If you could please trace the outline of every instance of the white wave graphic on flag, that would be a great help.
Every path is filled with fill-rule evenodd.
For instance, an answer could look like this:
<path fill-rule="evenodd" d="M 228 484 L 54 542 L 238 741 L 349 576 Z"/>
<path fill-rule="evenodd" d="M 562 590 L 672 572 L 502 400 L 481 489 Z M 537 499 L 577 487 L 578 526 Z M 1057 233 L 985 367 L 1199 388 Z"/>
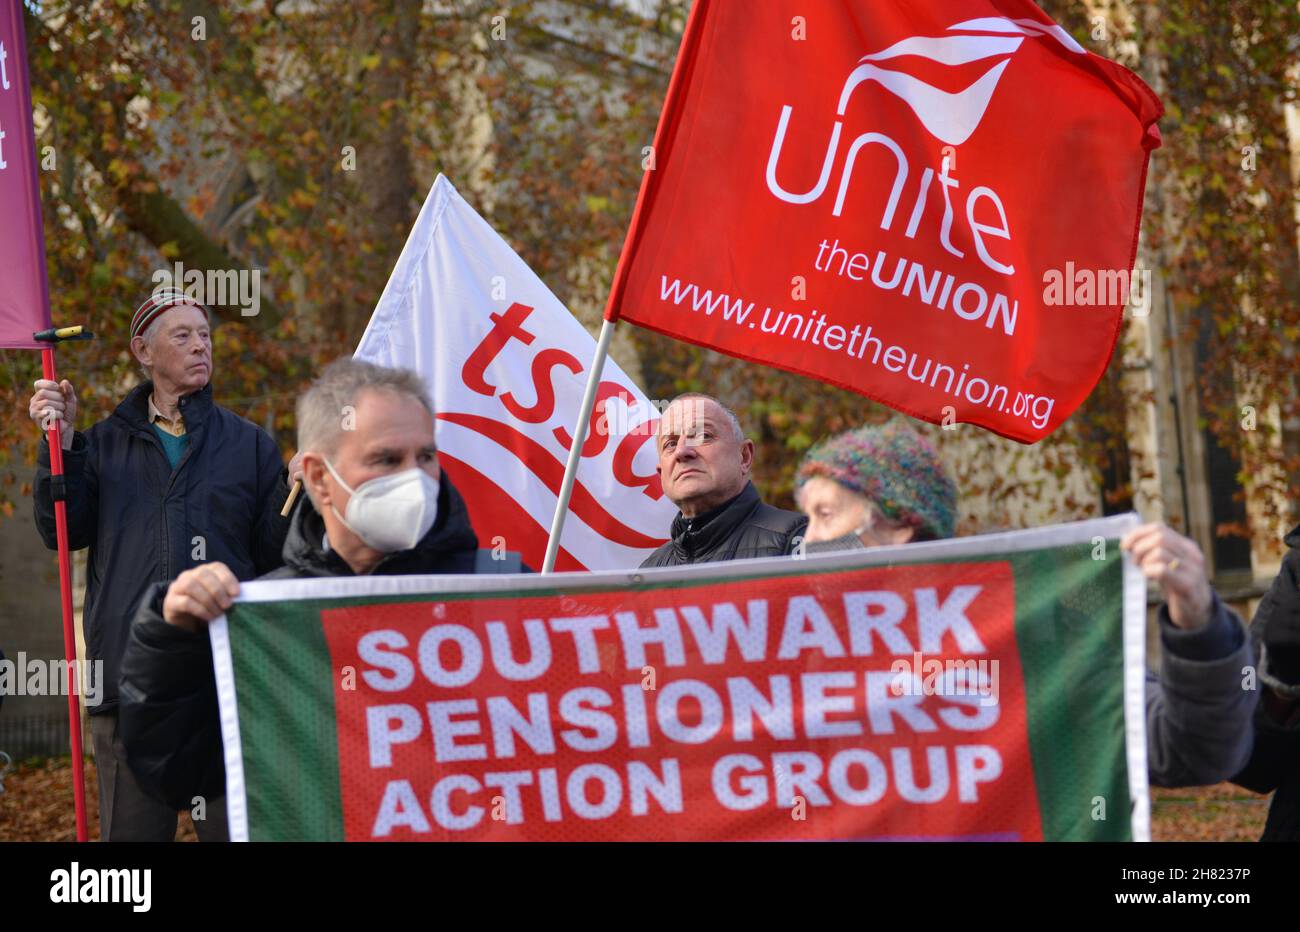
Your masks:
<path fill-rule="evenodd" d="M 468 428 L 440 420 L 437 427 L 437 441 L 440 449 L 454 451 L 456 458 L 509 492 L 521 508 L 544 530 L 549 528 L 554 514 L 555 495 L 526 463 L 510 455 L 499 445 Z M 618 544 L 587 522 L 582 514 L 571 511 L 567 516 L 563 536 L 563 548 L 587 568 L 629 568 L 638 566 L 648 553 L 646 549 L 635 549 Z M 629 517 L 625 511 L 619 517 Z"/>
<path fill-rule="evenodd" d="M 1011 58 L 1026 38 L 1053 38 L 1072 52 L 1083 54 L 1084 50 L 1058 26 L 1032 21 L 992 17 L 968 21 L 949 27 L 948 31 L 993 32 L 1015 35 L 995 35 L 959 34 L 934 37 L 917 36 L 904 39 L 883 50 L 863 57 L 846 82 L 839 101 L 838 114 L 843 117 L 854 92 L 862 83 L 874 81 L 909 105 L 927 131 L 946 144 L 960 145 L 967 141 L 980 124 Z M 1001 58 L 972 83 L 958 92 L 944 91 L 904 71 L 875 64 L 903 57 L 918 57 L 949 67 L 957 67 L 988 59 Z"/>
<path fill-rule="evenodd" d="M 861 61 L 880 61 L 910 55 L 921 57 L 950 66 L 960 65 L 999 55 L 1008 55 L 1015 52 L 1024 41 L 1023 37 L 1011 38 L 972 35 L 968 36 L 924 37 L 918 36 L 905 39 L 882 51 L 862 57 Z"/>
<path fill-rule="evenodd" d="M 950 27 L 949 31 L 958 30 L 982 32 L 1016 33 L 1026 36 L 1051 37 L 1071 52 L 1077 54 L 1086 54 L 1086 50 L 1058 24 L 1048 24 L 1030 19 L 1019 19 L 1013 20 L 1002 17 L 988 17 L 963 22 Z"/>

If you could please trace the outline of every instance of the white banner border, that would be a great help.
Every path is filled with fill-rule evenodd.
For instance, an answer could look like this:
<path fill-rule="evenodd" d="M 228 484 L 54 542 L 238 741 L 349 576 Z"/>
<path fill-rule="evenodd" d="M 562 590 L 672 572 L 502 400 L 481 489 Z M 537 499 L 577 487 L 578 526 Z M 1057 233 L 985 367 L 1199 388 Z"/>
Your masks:
<path fill-rule="evenodd" d="M 690 579 L 711 580 L 757 576 L 770 577 L 871 566 L 888 566 L 973 555 L 1013 553 L 1122 537 L 1142 522 L 1134 512 L 1122 515 L 1022 530 L 864 550 L 810 555 L 801 558 L 777 557 L 680 567 L 622 571 L 557 573 L 550 575 L 365 576 L 256 581 L 243 583 L 236 604 L 301 599 L 328 600 L 363 596 L 460 594 L 505 589 L 517 592 L 602 589 Z M 1150 799 L 1147 769 L 1145 648 L 1147 620 L 1145 580 L 1128 555 L 1123 553 L 1123 700 L 1132 839 L 1141 842 L 1150 841 Z M 224 615 L 210 625 L 226 770 L 226 792 L 231 841 L 248 841 L 247 804 L 228 625 Z"/>
<path fill-rule="evenodd" d="M 216 683 L 225 767 L 225 778 L 229 841 L 249 841 L 246 789 L 244 775 L 236 693 L 227 619 L 224 614 L 210 624 L 209 629 Z"/>

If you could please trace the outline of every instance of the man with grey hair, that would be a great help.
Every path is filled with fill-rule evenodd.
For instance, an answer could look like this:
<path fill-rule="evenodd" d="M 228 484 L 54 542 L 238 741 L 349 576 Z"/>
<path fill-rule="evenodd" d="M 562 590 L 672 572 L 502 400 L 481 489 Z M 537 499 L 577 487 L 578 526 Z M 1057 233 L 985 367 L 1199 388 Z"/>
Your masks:
<path fill-rule="evenodd" d="M 659 459 L 657 468 L 665 494 L 680 510 L 671 527 L 671 539 L 651 554 L 641 566 L 658 567 L 794 554 L 809 521 L 805 516 L 763 504 L 750 479 L 754 456 L 754 443 L 745 437 L 736 415 L 711 396 L 690 392 L 674 399 L 661 417 L 656 442 Z"/>
<path fill-rule="evenodd" d="M 34 488 L 35 519 L 46 546 L 56 549 L 55 499 L 65 499 L 70 549 L 89 548 L 84 614 L 87 660 L 103 660 L 103 702 L 89 709 L 91 742 L 97 767 L 101 839 L 109 840 L 171 841 L 177 833 L 177 809 L 156 801 L 139 787 L 127 767 L 120 734 L 119 669 L 131 621 L 147 587 L 207 561 L 219 560 L 235 578 L 250 579 L 277 568 L 289 521 L 279 514 L 289 490 L 282 455 L 267 432 L 212 401 L 212 346 L 208 311 L 183 293 L 169 290 L 152 293 L 133 315 L 129 347 L 148 379 L 130 391 L 111 416 L 83 431 L 76 430 L 77 398 L 71 382 L 36 381 L 28 413 L 43 430 L 61 420 L 65 475 L 57 479 L 50 474 L 48 441 L 40 445 Z"/>
<path fill-rule="evenodd" d="M 283 551 L 284 566 L 262 579 L 375 575 L 457 574 L 517 572 L 522 568 L 517 553 L 495 560 L 491 551 L 480 551 L 464 501 L 438 466 L 434 436 L 434 412 L 423 383 L 415 373 L 346 358 L 330 364 L 298 404 L 298 441 L 308 499 L 297 503 Z M 131 631 L 122 669 L 122 730 L 129 764 L 143 787 L 174 805 L 190 805 L 195 796 L 224 805 L 224 770 L 217 699 L 207 624 L 224 613 L 239 593 L 239 581 L 226 565 L 215 561 L 187 571 L 170 584 L 156 584 L 143 600 Z"/>

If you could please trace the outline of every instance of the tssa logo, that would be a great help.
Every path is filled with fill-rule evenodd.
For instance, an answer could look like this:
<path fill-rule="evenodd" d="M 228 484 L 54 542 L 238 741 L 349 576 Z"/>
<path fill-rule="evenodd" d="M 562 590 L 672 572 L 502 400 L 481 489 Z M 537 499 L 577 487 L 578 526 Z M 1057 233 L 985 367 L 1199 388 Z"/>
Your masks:
<path fill-rule="evenodd" d="M 1027 19 L 992 17 L 967 21 L 948 28 L 950 34 L 937 37 L 914 36 L 902 40 L 881 51 L 864 56 L 849 75 L 839 97 L 837 115 L 817 181 L 812 188 L 800 194 L 786 190 L 778 180 L 778 168 L 785 143 L 793 107 L 784 104 L 766 166 L 766 186 L 779 200 L 799 205 L 817 202 L 826 191 L 839 158 L 845 114 L 856 90 L 865 83 L 874 82 L 906 103 L 926 131 L 949 148 L 964 144 L 978 128 L 1007 67 L 1026 38 L 1051 38 L 1074 54 L 1087 54 L 1060 26 Z M 895 157 L 898 167 L 879 227 L 890 230 L 912 167 L 900 144 L 886 134 L 874 131 L 858 135 L 849 145 L 842 164 L 832 215 L 841 216 L 858 156 L 867 145 L 880 145 Z M 967 197 L 966 216 L 979 257 L 987 267 L 1006 276 L 1014 273 L 1014 267 L 992 257 L 983 236 L 1012 239 L 1001 197 L 989 187 L 976 186 Z M 965 256 L 952 242 L 953 209 L 951 191 L 959 187 L 946 157 L 938 176 L 930 166 L 923 170 L 905 235 L 914 239 L 927 203 L 928 192 L 936 176 L 941 184 L 945 208 L 939 241 L 948 252 L 960 258 Z M 922 59 L 951 69 L 996 59 L 978 78 L 961 90 L 949 93 L 899 68 L 886 68 L 876 63 L 900 58 Z M 975 221 L 975 212 L 981 200 L 987 199 L 996 210 L 1000 225 Z"/>
<path fill-rule="evenodd" d="M 595 404 L 581 453 L 583 459 L 601 456 L 612 438 L 617 441 L 612 460 L 612 476 L 623 487 L 640 490 L 655 502 L 664 496 L 658 472 L 638 474 L 632 466 L 639 450 L 654 438 L 658 420 L 657 411 L 648 419 L 629 426 L 627 420 L 641 409 L 639 399 L 620 383 L 603 379 L 598 385 Z M 535 308 L 516 302 L 503 312 L 490 313 L 492 328 L 465 360 L 460 378 L 467 389 L 488 397 L 498 397 L 499 387 L 487 381 L 488 369 L 501 351 L 513 341 L 531 347 L 537 335 L 523 326 Z M 551 346 L 534 353 L 529 369 L 534 397 L 530 402 L 520 400 L 513 389 L 500 393 L 499 400 L 511 417 L 527 425 L 546 424 L 556 413 L 556 391 L 552 378 L 553 369 L 562 368 L 577 376 L 584 371 L 584 364 L 569 351 Z M 496 436 L 506 429 L 510 434 L 503 444 L 509 449 L 528 444 L 526 437 L 500 423 L 490 424 L 480 417 L 440 412 L 439 418 Z M 562 425 L 552 430 L 553 438 L 567 451 L 572 445 L 572 436 Z M 523 460 L 534 469 L 554 459 L 551 454 L 539 449 L 536 456 Z M 608 405 L 615 401 L 623 403 L 611 412 Z"/>

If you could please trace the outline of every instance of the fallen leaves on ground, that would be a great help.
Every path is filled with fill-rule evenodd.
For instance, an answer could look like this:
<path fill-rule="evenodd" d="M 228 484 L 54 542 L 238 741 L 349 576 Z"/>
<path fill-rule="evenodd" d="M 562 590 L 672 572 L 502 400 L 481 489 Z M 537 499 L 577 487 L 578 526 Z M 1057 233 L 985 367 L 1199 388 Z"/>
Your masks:
<path fill-rule="evenodd" d="M 70 757 L 35 759 L 17 763 L 3 775 L 4 792 L 0 794 L 0 842 L 15 841 L 76 841 L 76 833 L 72 765 Z M 86 757 L 85 782 L 89 840 L 99 841 L 98 795 L 96 770 L 92 757 Z M 184 811 L 178 821 L 177 841 L 196 841 L 197 837 L 189 813 Z"/>
<path fill-rule="evenodd" d="M 1272 794 L 1262 796 L 1229 783 L 1221 783 L 1213 786 L 1174 789 L 1152 787 L 1152 841 L 1257 841 L 1263 831 Z"/>
<path fill-rule="evenodd" d="M 1271 796 L 1260 796 L 1225 782 L 1214 786 L 1182 789 L 1152 788 L 1152 838 L 1156 841 L 1255 841 L 1262 833 Z M 3 778 L 4 792 L 0 794 L 0 841 L 75 841 L 71 758 L 34 759 L 15 765 Z M 85 770 L 90 839 L 99 840 L 99 828 L 95 765 L 88 757 Z M 196 835 L 188 812 L 181 813 L 176 841 L 196 841 Z"/>

